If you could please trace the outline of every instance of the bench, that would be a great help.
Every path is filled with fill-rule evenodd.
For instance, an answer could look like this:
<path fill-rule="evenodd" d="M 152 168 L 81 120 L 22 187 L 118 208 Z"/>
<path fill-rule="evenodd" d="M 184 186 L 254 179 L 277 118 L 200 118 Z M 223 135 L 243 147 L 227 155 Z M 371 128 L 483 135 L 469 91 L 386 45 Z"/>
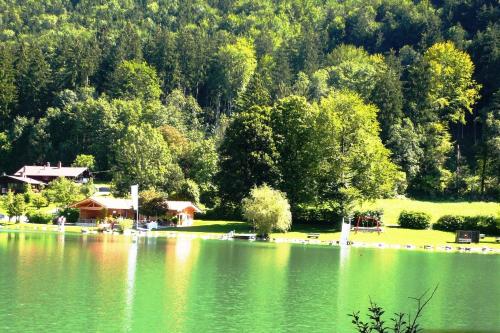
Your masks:
<path fill-rule="evenodd" d="M 308 235 L 307 233 L 307 238 L 316 239 L 318 239 L 320 235 L 320 233 L 309 233 Z"/>

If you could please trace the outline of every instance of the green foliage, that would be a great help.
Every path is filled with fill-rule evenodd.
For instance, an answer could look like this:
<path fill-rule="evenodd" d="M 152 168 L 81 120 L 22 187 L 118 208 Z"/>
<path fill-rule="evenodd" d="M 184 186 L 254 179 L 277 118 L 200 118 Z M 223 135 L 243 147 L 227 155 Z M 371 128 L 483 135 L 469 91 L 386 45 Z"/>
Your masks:
<path fill-rule="evenodd" d="M 436 230 L 449 231 L 453 232 L 457 230 L 478 230 L 483 233 L 491 235 L 500 235 L 500 218 L 492 216 L 483 216 L 481 215 L 475 216 L 446 215 L 439 218 L 437 222 L 433 224 L 432 228 Z"/>
<path fill-rule="evenodd" d="M 168 210 L 168 206 L 166 202 L 167 198 L 166 194 L 156 190 L 153 188 L 149 188 L 151 189 L 144 190 L 139 193 L 139 209 L 141 214 L 148 216 L 161 216 L 165 214 Z"/>
<path fill-rule="evenodd" d="M 27 204 L 33 203 L 32 202 L 33 198 L 35 194 L 33 190 L 31 185 L 26 183 L 24 186 L 24 199 L 26 203 Z"/>
<path fill-rule="evenodd" d="M 80 212 L 79 209 L 66 207 L 58 212 L 59 216 L 63 216 L 66 218 L 66 222 L 71 223 L 75 223 L 78 221 Z"/>
<path fill-rule="evenodd" d="M 60 207 L 66 207 L 72 203 L 81 200 L 83 196 L 80 191 L 80 186 L 72 181 L 64 177 L 60 177 L 53 181 L 52 181 L 44 191 L 44 195 L 45 195 L 49 202 L 57 204 Z"/>
<path fill-rule="evenodd" d="M 432 225 L 432 228 L 436 230 L 447 231 L 455 231 L 461 229 L 462 226 L 464 222 L 464 216 L 452 215 L 445 215 L 441 217 L 440 217 L 437 222 Z"/>
<path fill-rule="evenodd" d="M 123 138 L 116 143 L 114 150 L 116 160 L 113 175 L 113 182 L 118 193 L 128 193 L 130 186 L 134 184 L 138 184 L 142 188 L 156 187 L 163 188 L 168 191 L 176 188 L 178 180 L 181 175 L 178 166 L 173 163 L 171 154 L 168 146 L 159 132 L 149 125 L 145 124 L 140 126 L 132 126 L 128 127 Z"/>
<path fill-rule="evenodd" d="M 263 186 L 253 188 L 251 191 L 249 196 L 243 200 L 242 204 L 243 208 L 243 215 L 247 221 L 251 223 L 259 233 L 259 234 L 266 235 L 270 234 L 273 230 L 284 232 L 290 229 L 292 222 L 292 216 L 290 210 L 290 206 L 284 193 L 273 189 L 266 185 L 261 185 Z"/>
<path fill-rule="evenodd" d="M 121 219 L 118 221 L 119 227 L 120 225 L 120 229 L 123 233 L 123 231 L 128 230 L 133 228 L 134 222 L 132 219 Z"/>
<path fill-rule="evenodd" d="M 479 91 L 480 87 L 472 78 L 474 69 L 474 65 L 468 54 L 457 49 L 452 42 L 436 43 L 424 53 L 424 60 L 429 79 L 428 86 L 428 97 L 430 107 L 437 112 L 439 119 L 455 122 L 465 123 L 465 113 L 472 113 L 472 107 L 479 97 Z"/>
<path fill-rule="evenodd" d="M 292 206 L 296 204 L 311 201 L 314 197 L 315 184 L 314 177 L 314 169 L 318 162 L 318 146 L 314 139 L 316 134 L 315 128 L 317 115 L 317 108 L 307 102 L 306 98 L 292 95 L 278 101 L 274 106 L 271 113 L 271 121 L 272 135 L 277 154 L 277 164 L 281 178 L 281 181 L 278 186 L 281 190 L 285 192 Z"/>
<path fill-rule="evenodd" d="M 430 224 L 430 215 L 422 212 L 406 211 L 402 211 L 399 216 L 398 220 L 398 224 L 403 228 L 412 229 L 427 229 Z"/>
<path fill-rule="evenodd" d="M 331 67 L 328 68 L 329 74 L 329 81 L 332 86 L 337 89 L 346 89 L 357 92 L 363 99 L 368 99 L 374 90 L 378 81 L 383 80 L 387 80 L 387 76 L 383 73 L 388 71 L 382 55 L 369 55 L 363 48 L 359 48 L 349 45 L 341 45 L 334 50 L 328 55 L 327 60 Z"/>
<path fill-rule="evenodd" d="M 83 196 L 88 197 L 92 196 L 96 191 L 96 189 L 95 187 L 92 179 L 89 179 L 87 182 L 81 185 L 80 191 Z"/>
<path fill-rule="evenodd" d="M 257 65 L 253 44 L 245 38 L 238 38 L 234 44 L 228 44 L 220 47 L 216 55 L 216 60 L 217 64 L 220 89 L 226 100 L 229 104 L 229 109 L 231 109 L 234 99 L 242 92 L 244 92 Z"/>
<path fill-rule="evenodd" d="M 360 333 L 371 333 L 369 332 L 386 333 L 390 332 L 399 333 L 417 333 L 422 331 L 421 325 L 419 322 L 421 319 L 423 311 L 433 297 L 438 287 L 437 285 L 430 294 L 428 290 L 419 297 L 409 297 L 417 302 L 417 307 L 414 314 L 399 312 L 400 313 L 395 313 L 391 319 L 391 326 L 387 325 L 383 317 L 386 311 L 380 306 L 370 300 L 370 304 L 367 316 L 370 321 L 364 322 L 362 319 L 359 311 L 348 314 L 352 319 L 351 323 L 355 326 L 356 331 Z"/>
<path fill-rule="evenodd" d="M 24 196 L 23 194 L 16 194 L 9 190 L 6 196 L 3 197 L 2 204 L 6 212 L 9 217 L 9 221 L 13 216 L 16 220 L 16 222 L 19 222 L 21 217 L 26 210 L 27 207 Z"/>
<path fill-rule="evenodd" d="M 111 80 L 111 92 L 114 97 L 125 99 L 138 99 L 146 101 L 151 101 L 159 99 L 161 92 L 160 83 L 155 70 L 145 62 L 127 61 L 123 61 L 117 68 L 113 74 Z"/>
<path fill-rule="evenodd" d="M 32 196 L 31 201 L 31 203 L 33 207 L 34 207 L 38 210 L 43 207 L 49 206 L 48 205 L 49 203 L 46 197 L 41 193 L 36 193 Z"/>
<path fill-rule="evenodd" d="M 390 152 L 384 152 L 377 143 L 368 160 L 381 159 L 380 168 L 387 166 L 387 156 L 406 173 L 409 194 L 431 197 L 446 196 L 477 196 L 499 198 L 498 112 L 500 27 L 496 7 L 489 2 L 484 5 L 475 0 L 466 3 L 415 1 L 274 1 L 236 2 L 203 0 L 194 2 L 122 1 L 93 6 L 81 1 L 6 2 L 2 7 L 0 40 L 0 168 L 9 174 L 22 166 L 56 159 L 68 165 L 76 155 L 93 155 L 98 177 L 108 180 L 125 165 L 136 165 L 131 179 L 125 179 L 128 168 L 115 178 L 120 192 L 124 192 L 131 181 L 162 188 L 169 193 L 177 191 L 183 179 L 191 179 L 199 185 L 201 198 L 235 208 L 252 186 L 265 182 L 286 192 L 292 205 L 329 201 L 346 211 L 345 202 L 365 197 L 368 192 L 384 195 L 405 191 L 405 180 L 390 167 L 396 181 L 390 189 L 369 179 L 360 186 L 346 183 L 335 190 L 331 180 L 323 190 L 321 165 L 330 154 L 321 144 L 316 131 L 321 126 L 321 101 L 331 94 L 349 90 L 357 93 L 365 105 L 376 105 L 379 111 L 370 121 L 379 123 L 377 134 Z M 168 126 L 181 135 L 164 137 L 173 161 L 166 163 L 169 177 L 160 169 L 159 178 L 148 173 L 153 156 L 146 158 L 148 166 L 123 161 L 116 150 L 116 142 L 130 143 L 130 128 L 149 126 L 153 132 Z M 232 118 L 235 113 L 245 113 L 246 120 Z M 355 173 L 367 167 L 366 160 L 361 162 Z M 155 140 L 147 139 L 146 149 L 155 145 Z M 241 124 L 252 119 L 261 119 L 254 124 Z M 255 112 L 254 108 L 267 108 L 272 110 Z M 163 149 L 158 158 L 164 164 Z M 455 158 L 459 146 L 462 156 Z M 360 172 L 360 179 L 370 173 Z"/>
<path fill-rule="evenodd" d="M 340 226 L 341 217 L 335 209 L 331 205 L 325 204 L 323 205 L 317 205 L 313 206 L 307 205 L 299 205 L 293 208 L 292 212 L 294 224 L 320 224 L 334 226 Z"/>
<path fill-rule="evenodd" d="M 271 123 L 271 109 L 266 107 L 260 107 L 256 106 L 235 116 L 225 133 L 224 140 L 219 148 L 220 162 L 220 172 L 217 176 L 217 180 L 221 193 L 222 198 L 229 203 L 240 203 L 241 199 L 248 193 L 253 186 L 259 186 L 265 183 L 276 185 L 280 177 L 277 162 L 279 155 L 275 145 Z"/>
<path fill-rule="evenodd" d="M 193 181 L 193 180 L 187 179 L 182 182 L 179 189 L 178 189 L 173 196 L 174 199 L 185 201 L 190 201 L 194 203 L 195 204 L 199 204 L 200 200 L 200 191 L 199 187 L 196 182 Z"/>
<path fill-rule="evenodd" d="M 77 155 L 73 163 L 72 162 L 72 166 L 77 167 L 85 167 L 89 169 L 89 170 L 93 170 L 95 166 L 95 159 L 93 155 L 82 154 L 78 154 L 80 155 Z"/>
<path fill-rule="evenodd" d="M 389 159 L 389 152 L 383 145 L 378 135 L 379 129 L 376 119 L 377 110 L 374 106 L 365 104 L 357 94 L 349 92 L 335 92 L 320 100 L 318 126 L 315 132 L 318 141 L 317 146 L 322 148 L 318 153 L 320 160 L 317 171 L 320 197 L 335 202 L 340 214 L 348 216 L 356 202 L 392 195 L 396 189 L 396 180 L 402 177 L 398 169 Z"/>
<path fill-rule="evenodd" d="M 37 211 L 33 212 L 28 212 L 26 215 L 30 223 L 45 224 L 50 224 L 54 218 L 55 217 L 51 214 L 44 213 L 42 212 Z"/>

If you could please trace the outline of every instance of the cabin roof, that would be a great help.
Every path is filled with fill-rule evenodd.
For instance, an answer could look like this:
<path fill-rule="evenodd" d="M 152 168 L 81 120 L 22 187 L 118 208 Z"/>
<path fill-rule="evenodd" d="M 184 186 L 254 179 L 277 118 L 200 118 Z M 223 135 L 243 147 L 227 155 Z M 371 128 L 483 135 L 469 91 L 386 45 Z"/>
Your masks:
<path fill-rule="evenodd" d="M 189 201 L 171 201 L 167 200 L 166 202 L 168 206 L 169 210 L 180 212 L 189 207 L 192 207 L 195 211 L 195 212 L 199 213 L 202 211 L 191 202 Z"/>
<path fill-rule="evenodd" d="M 26 176 L 27 177 L 71 177 L 75 178 L 79 176 L 85 172 L 88 169 L 84 167 L 74 167 L 52 166 L 47 165 L 43 166 L 28 166 L 28 165 L 19 169 L 14 175 L 20 177 Z"/>
<path fill-rule="evenodd" d="M 73 204 L 72 206 L 77 208 L 81 205 L 86 203 L 90 201 L 103 207 L 107 209 L 132 209 L 133 204 L 132 199 L 118 198 L 107 197 L 101 196 L 93 196 Z M 168 201 L 167 199 L 168 210 L 171 211 L 181 212 L 185 209 L 191 207 L 193 208 L 195 212 L 199 213 L 202 211 L 197 207 L 190 201 Z"/>
<path fill-rule="evenodd" d="M 27 177 L 22 177 L 10 175 L 2 175 L 4 176 L 0 176 L 0 178 L 6 178 L 21 182 L 34 185 L 43 185 L 44 183 L 40 181 Z"/>
<path fill-rule="evenodd" d="M 77 208 L 83 204 L 88 202 L 92 202 L 107 209 L 120 209 L 127 210 L 132 209 L 132 200 L 130 199 L 119 198 L 101 197 L 90 197 L 83 200 L 73 204 L 72 206 Z"/>

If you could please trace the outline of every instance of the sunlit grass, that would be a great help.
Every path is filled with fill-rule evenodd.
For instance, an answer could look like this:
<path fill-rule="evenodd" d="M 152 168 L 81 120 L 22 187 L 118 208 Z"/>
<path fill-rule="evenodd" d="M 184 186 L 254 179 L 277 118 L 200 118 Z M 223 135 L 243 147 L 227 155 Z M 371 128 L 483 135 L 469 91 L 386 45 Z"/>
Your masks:
<path fill-rule="evenodd" d="M 436 222 L 439 217 L 450 214 L 470 216 L 477 215 L 487 215 L 500 216 L 500 204 L 495 202 L 470 202 L 466 201 L 446 202 L 439 202 L 423 201 L 408 199 L 381 199 L 374 202 L 365 203 L 362 207 L 362 209 L 383 209 L 384 213 L 383 220 L 386 225 L 396 225 L 398 217 L 401 211 L 406 210 L 411 210 L 424 212 L 430 215 L 432 223 Z"/>

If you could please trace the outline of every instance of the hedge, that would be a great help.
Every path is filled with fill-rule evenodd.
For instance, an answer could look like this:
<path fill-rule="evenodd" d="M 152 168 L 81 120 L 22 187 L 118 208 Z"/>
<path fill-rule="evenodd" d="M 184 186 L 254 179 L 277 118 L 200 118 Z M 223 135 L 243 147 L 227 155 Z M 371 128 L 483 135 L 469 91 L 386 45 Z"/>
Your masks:
<path fill-rule="evenodd" d="M 407 211 L 403 211 L 399 214 L 398 223 L 401 227 L 411 229 L 427 229 L 430 224 L 430 215 L 423 212 Z"/>
<path fill-rule="evenodd" d="M 298 206 L 292 209 L 292 215 L 293 223 L 304 224 L 332 224 L 340 226 L 341 217 L 334 208 L 326 206 L 321 207 L 307 206 Z"/>
<path fill-rule="evenodd" d="M 36 211 L 38 212 L 31 212 L 27 213 L 27 217 L 29 222 L 31 223 L 44 224 L 51 224 L 54 218 L 53 214 L 48 214 L 40 212 Z"/>
<path fill-rule="evenodd" d="M 446 215 L 439 218 L 437 222 L 433 225 L 433 229 L 438 230 L 455 232 L 454 231 L 458 230 L 477 230 L 483 233 L 493 235 L 500 235 L 500 218 L 492 216 L 483 216 L 481 215 L 475 216 Z"/>

